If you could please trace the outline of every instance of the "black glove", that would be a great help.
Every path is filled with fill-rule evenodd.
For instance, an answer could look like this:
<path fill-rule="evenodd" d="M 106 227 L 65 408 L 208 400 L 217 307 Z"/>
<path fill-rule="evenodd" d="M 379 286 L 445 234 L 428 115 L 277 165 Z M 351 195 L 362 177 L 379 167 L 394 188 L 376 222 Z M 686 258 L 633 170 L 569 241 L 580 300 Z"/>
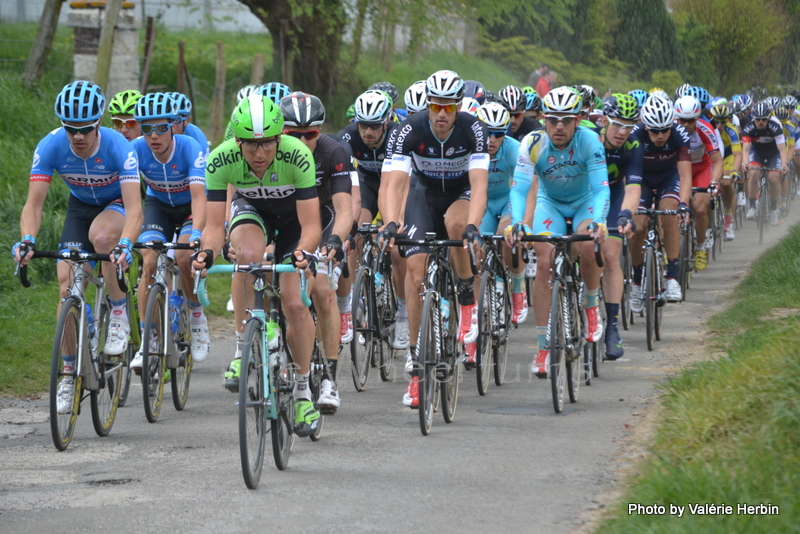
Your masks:
<path fill-rule="evenodd" d="M 297 267 L 297 263 L 306 259 L 308 262 L 307 268 L 312 272 L 312 276 L 316 276 L 316 264 L 318 260 L 317 256 L 309 252 L 302 250 L 295 250 L 291 255 L 291 260 L 293 266 Z M 297 258 L 296 252 L 302 252 L 302 258 Z"/>
<path fill-rule="evenodd" d="M 382 239 L 385 241 L 389 241 L 394 238 L 397 234 L 398 230 L 396 222 L 392 221 L 385 225 L 384 229 L 378 235 L 378 242 Z"/>
<path fill-rule="evenodd" d="M 687 204 L 683 202 L 679 202 L 678 207 L 678 211 L 680 212 L 687 213 L 691 215 L 693 213 L 691 209 Z"/>
<path fill-rule="evenodd" d="M 335 254 L 334 259 L 339 262 L 344 258 L 344 254 L 343 243 L 341 239 L 338 235 L 331 235 L 327 243 L 324 245 L 328 251 L 335 250 Z"/>
<path fill-rule="evenodd" d="M 211 249 L 206 249 L 201 251 L 195 252 L 191 257 L 192 261 L 197 260 L 197 257 L 201 252 L 206 254 L 204 261 L 206 270 L 207 269 L 214 265 L 214 253 Z"/>
<path fill-rule="evenodd" d="M 226 261 L 230 263 L 234 263 L 236 261 L 230 258 L 230 252 L 231 244 L 230 240 L 226 240 L 223 245 L 222 248 L 221 253 L 222 251 L 222 256 Z"/>
<path fill-rule="evenodd" d="M 617 221 L 617 227 L 624 227 L 630 222 L 632 230 L 635 232 L 636 227 L 634 222 L 632 218 L 632 212 L 627 209 L 620 211 Z"/>
<path fill-rule="evenodd" d="M 464 233 L 462 235 L 462 239 L 469 241 L 467 242 L 477 241 L 479 245 L 482 245 L 482 237 L 477 227 L 472 224 L 468 224 L 465 229 Z"/>

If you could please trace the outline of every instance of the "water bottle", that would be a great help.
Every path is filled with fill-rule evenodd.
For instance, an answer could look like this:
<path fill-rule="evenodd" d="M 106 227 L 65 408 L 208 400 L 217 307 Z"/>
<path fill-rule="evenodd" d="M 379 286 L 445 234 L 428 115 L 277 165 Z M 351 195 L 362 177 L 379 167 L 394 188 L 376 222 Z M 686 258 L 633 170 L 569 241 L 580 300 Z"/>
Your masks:
<path fill-rule="evenodd" d="M 277 349 L 279 345 L 279 325 L 273 320 L 269 320 L 267 323 L 267 343 L 269 351 L 273 351 Z"/>
<path fill-rule="evenodd" d="M 380 297 L 382 295 L 384 278 L 383 274 L 380 272 L 376 272 L 374 276 L 376 296 Z"/>
<path fill-rule="evenodd" d="M 450 311 L 450 304 L 448 300 L 444 298 L 441 298 L 440 303 L 440 309 L 443 321 L 447 321 L 449 319 Z"/>
<path fill-rule="evenodd" d="M 90 304 L 86 304 L 86 314 L 88 325 L 89 330 L 89 334 L 90 348 L 93 355 L 97 354 L 97 349 L 99 342 L 96 336 L 96 328 L 94 320 L 92 308 Z"/>
<path fill-rule="evenodd" d="M 177 334 L 179 327 L 180 309 L 183 303 L 183 297 L 175 293 L 170 295 L 169 300 L 170 315 L 172 327 L 172 332 Z"/>
<path fill-rule="evenodd" d="M 505 282 L 501 277 L 497 277 L 495 282 L 496 292 L 498 299 L 502 299 L 506 288 Z"/>

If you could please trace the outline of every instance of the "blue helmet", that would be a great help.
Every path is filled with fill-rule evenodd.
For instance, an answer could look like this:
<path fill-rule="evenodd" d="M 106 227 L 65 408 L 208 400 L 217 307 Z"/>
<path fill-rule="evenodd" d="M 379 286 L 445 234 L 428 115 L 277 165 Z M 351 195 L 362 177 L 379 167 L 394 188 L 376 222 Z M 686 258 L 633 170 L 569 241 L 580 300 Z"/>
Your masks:
<path fill-rule="evenodd" d="M 701 87 L 697 86 L 693 86 L 688 90 L 686 94 L 693 96 L 700 102 L 701 106 L 705 107 L 711 100 L 711 96 L 707 90 Z"/>
<path fill-rule="evenodd" d="M 174 102 L 176 107 L 177 113 L 179 117 L 183 119 L 188 118 L 191 113 L 192 109 L 192 104 L 188 97 L 181 93 L 177 92 L 165 93 L 170 96 Z"/>
<path fill-rule="evenodd" d="M 538 112 L 542 110 L 542 101 L 536 92 L 531 93 L 526 93 L 526 111 L 534 111 Z"/>
<path fill-rule="evenodd" d="M 82 122 L 95 121 L 104 114 L 106 100 L 103 92 L 99 85 L 89 81 L 76 81 L 66 85 L 57 96 L 55 103 L 55 114 L 61 121 Z"/>
<path fill-rule="evenodd" d="M 177 120 L 179 116 L 175 102 L 169 93 L 163 93 L 158 92 L 147 94 L 138 100 L 136 106 L 134 113 L 134 118 L 140 122 L 152 119 L 166 119 L 170 121 Z"/>
<path fill-rule="evenodd" d="M 641 108 L 644 104 L 649 96 L 647 92 L 641 89 L 635 89 L 627 93 L 631 96 L 636 100 L 637 106 Z"/>
<path fill-rule="evenodd" d="M 745 93 L 746 94 L 741 94 L 739 98 L 739 102 L 743 111 L 747 111 L 751 108 L 753 104 L 753 100 L 750 95 Z"/>
<path fill-rule="evenodd" d="M 289 95 L 292 91 L 287 85 L 277 82 L 271 82 L 261 86 L 260 90 L 260 94 L 264 97 L 271 99 L 276 105 L 279 105 L 282 98 Z"/>

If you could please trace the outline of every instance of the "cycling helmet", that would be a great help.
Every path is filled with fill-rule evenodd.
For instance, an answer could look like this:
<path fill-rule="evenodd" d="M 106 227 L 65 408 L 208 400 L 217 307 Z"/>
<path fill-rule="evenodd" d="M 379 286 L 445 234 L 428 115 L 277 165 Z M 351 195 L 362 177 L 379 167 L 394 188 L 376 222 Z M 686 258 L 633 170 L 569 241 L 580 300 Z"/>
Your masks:
<path fill-rule="evenodd" d="M 248 97 L 252 94 L 256 93 L 260 90 L 261 86 L 253 84 L 249 84 L 241 88 L 238 92 L 236 96 L 237 104 L 241 102 L 244 99 Z"/>
<path fill-rule="evenodd" d="M 761 118 L 768 117 L 772 115 L 772 109 L 767 101 L 762 100 L 757 103 L 753 106 L 752 113 L 754 118 Z"/>
<path fill-rule="evenodd" d="M 497 98 L 496 94 L 491 91 L 487 89 L 485 89 L 484 103 L 497 102 Z"/>
<path fill-rule="evenodd" d="M 383 91 L 377 90 L 367 90 L 356 99 L 355 106 L 355 116 L 358 121 L 373 123 L 382 123 L 390 116 L 392 109 L 392 103 L 390 98 Z"/>
<path fill-rule="evenodd" d="M 533 87 L 529 86 L 525 86 L 521 88 L 522 92 L 526 95 L 530 94 L 535 93 L 535 89 Z"/>
<path fill-rule="evenodd" d="M 110 101 L 108 107 L 108 112 L 114 115 L 133 115 L 136 106 L 136 102 L 143 96 L 138 90 L 126 90 L 115 95 Z"/>
<path fill-rule="evenodd" d="M 700 102 L 701 106 L 705 106 L 711 99 L 709 92 L 705 89 L 699 86 L 695 86 L 690 89 L 690 95 L 695 97 Z"/>
<path fill-rule="evenodd" d="M 367 90 L 379 90 L 385 92 L 391 100 L 393 106 L 399 102 L 399 94 L 397 88 L 391 83 L 387 81 L 381 81 L 383 82 L 378 82 L 370 86 Z"/>
<path fill-rule="evenodd" d="M 620 118 L 628 120 L 637 120 L 640 114 L 640 110 L 636 102 L 635 98 L 629 95 L 617 93 L 606 99 L 603 105 L 603 111 L 605 115 L 611 118 Z"/>
<path fill-rule="evenodd" d="M 787 95 L 780 101 L 780 106 L 793 109 L 797 107 L 798 103 L 798 99 L 791 95 Z"/>
<path fill-rule="evenodd" d="M 717 104 L 710 109 L 711 119 L 718 121 L 726 121 L 731 118 L 732 114 L 731 109 L 728 104 Z"/>
<path fill-rule="evenodd" d="M 675 98 L 676 102 L 680 97 L 684 96 L 691 87 L 691 85 L 687 83 L 684 83 L 684 84 L 680 86 L 676 89 L 674 94 Z"/>
<path fill-rule="evenodd" d="M 595 96 L 594 99 L 593 103 L 593 107 L 598 110 L 602 110 L 603 106 L 603 101 L 599 96 Z"/>
<path fill-rule="evenodd" d="M 468 97 L 462 99 L 459 111 L 468 113 L 474 116 L 480 106 L 480 105 L 476 99 Z"/>
<path fill-rule="evenodd" d="M 531 93 L 526 93 L 526 110 L 531 111 L 540 112 L 542 109 L 542 101 L 536 92 Z"/>
<path fill-rule="evenodd" d="M 669 128 L 673 123 L 675 114 L 675 110 L 670 100 L 655 96 L 650 96 L 641 109 L 641 121 L 649 128 L 656 129 Z"/>
<path fill-rule="evenodd" d="M 56 116 L 62 121 L 81 122 L 95 121 L 101 117 L 105 109 L 105 96 L 99 85 L 89 81 L 75 81 L 64 86 L 56 99 L 54 108 Z"/>
<path fill-rule="evenodd" d="M 171 122 L 178 119 L 178 115 L 177 108 L 173 99 L 169 94 L 160 92 L 146 94 L 141 98 L 137 102 L 134 114 L 134 118 L 139 122 L 152 119 L 166 119 Z"/>
<path fill-rule="evenodd" d="M 440 70 L 428 77 L 426 81 L 426 94 L 428 99 L 433 98 L 438 98 L 453 99 L 459 101 L 464 97 L 464 83 L 457 73 L 449 70 Z"/>
<path fill-rule="evenodd" d="M 281 99 L 279 108 L 284 119 L 284 127 L 307 128 L 317 126 L 321 126 L 324 122 L 326 117 L 325 108 L 318 97 L 297 91 Z"/>
<path fill-rule="evenodd" d="M 508 109 L 510 113 L 526 111 L 527 99 L 518 86 L 508 85 L 499 91 L 498 96 L 498 101 Z"/>
<path fill-rule="evenodd" d="M 592 106 L 594 105 L 594 97 L 595 95 L 594 90 L 591 86 L 587 85 L 575 85 L 575 89 L 579 94 L 581 98 L 582 105 L 582 109 L 588 110 Z"/>
<path fill-rule="evenodd" d="M 190 100 L 184 94 L 177 92 L 166 93 L 172 98 L 175 103 L 179 117 L 183 119 L 187 118 L 191 114 L 192 108 L 192 104 Z"/>
<path fill-rule="evenodd" d="M 733 100 L 728 103 L 726 107 L 727 107 L 729 112 L 732 114 L 738 114 L 742 112 L 741 102 L 737 100 Z"/>
<path fill-rule="evenodd" d="M 659 89 L 653 89 L 649 94 L 649 96 L 657 96 L 664 99 L 669 100 L 669 96 L 667 92 L 663 90 Z"/>
<path fill-rule="evenodd" d="M 464 82 L 464 96 L 473 98 L 481 104 L 485 103 L 485 93 L 486 91 L 483 85 L 479 82 L 472 80 L 468 80 Z"/>
<path fill-rule="evenodd" d="M 776 96 L 770 96 L 765 99 L 765 101 L 773 111 L 777 108 L 780 102 L 778 97 Z"/>
<path fill-rule="evenodd" d="M 576 114 L 581 111 L 581 100 L 580 96 L 576 90 L 570 87 L 564 86 L 553 89 L 547 93 L 543 100 L 543 111 L 546 113 L 571 113 Z"/>
<path fill-rule="evenodd" d="M 355 105 L 351 104 L 348 108 L 346 112 L 346 115 L 349 121 L 350 119 L 351 121 L 355 119 Z"/>
<path fill-rule="evenodd" d="M 751 108 L 753 104 L 753 100 L 751 96 L 747 94 L 741 94 L 739 100 L 742 110 L 742 112 L 746 112 Z"/>
<path fill-rule="evenodd" d="M 292 92 L 290 88 L 286 85 L 278 82 L 270 82 L 260 87 L 260 94 L 265 97 L 270 99 L 277 105 L 279 105 L 281 99 Z"/>
<path fill-rule="evenodd" d="M 722 104 L 724 105 L 727 104 L 727 99 L 723 97 L 714 97 L 705 105 L 705 109 L 710 111 L 711 108 L 717 105 Z"/>
<path fill-rule="evenodd" d="M 506 130 L 510 123 L 510 115 L 506 107 L 501 104 L 492 102 L 493 103 L 486 103 L 479 107 L 477 111 L 477 118 L 486 124 L 489 130 Z"/>
<path fill-rule="evenodd" d="M 235 108 L 231 117 L 231 127 L 235 137 L 242 139 L 259 139 L 281 135 L 283 128 L 284 120 L 277 105 L 270 99 L 258 94 L 254 94 L 243 100 Z"/>
<path fill-rule="evenodd" d="M 417 81 L 406 90 L 404 97 L 406 108 L 410 113 L 414 113 L 424 111 L 426 107 L 426 98 L 425 81 Z"/>
<path fill-rule="evenodd" d="M 636 89 L 629 92 L 628 94 L 633 97 L 636 101 L 638 106 L 641 107 L 645 104 L 648 96 L 644 90 Z"/>
<path fill-rule="evenodd" d="M 790 116 L 791 111 L 787 108 L 779 106 L 774 112 L 775 115 L 779 120 L 783 121 L 787 120 Z"/>
<path fill-rule="evenodd" d="M 675 114 L 678 118 L 687 119 L 691 119 L 699 117 L 702 110 L 699 101 L 694 97 L 690 95 L 687 95 L 680 98 L 676 101 L 674 106 L 675 110 Z"/>

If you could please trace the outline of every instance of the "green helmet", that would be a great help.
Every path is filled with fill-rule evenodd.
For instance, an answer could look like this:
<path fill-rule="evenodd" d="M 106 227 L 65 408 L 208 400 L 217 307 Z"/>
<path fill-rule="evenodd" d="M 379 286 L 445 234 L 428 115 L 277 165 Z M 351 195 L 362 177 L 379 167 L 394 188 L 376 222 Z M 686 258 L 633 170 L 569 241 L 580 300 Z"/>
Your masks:
<path fill-rule="evenodd" d="M 529 86 L 526 86 L 521 88 L 522 92 L 526 95 L 528 94 L 535 93 L 535 89 L 533 87 Z"/>
<path fill-rule="evenodd" d="M 126 90 L 115 95 L 108 105 L 108 111 L 113 115 L 134 115 L 137 101 L 143 96 L 138 90 Z"/>
<path fill-rule="evenodd" d="M 611 118 L 622 118 L 628 120 L 637 120 L 639 115 L 640 108 L 638 107 L 636 99 L 632 96 L 625 94 L 616 93 L 606 100 L 603 107 L 606 115 Z"/>
<path fill-rule="evenodd" d="M 351 104 L 348 108 L 346 112 L 346 115 L 349 121 L 355 118 L 355 105 Z"/>
<path fill-rule="evenodd" d="M 243 100 L 237 105 L 232 114 L 230 124 L 235 137 L 242 139 L 258 139 L 280 135 L 283 129 L 284 120 L 279 108 L 270 98 L 266 98 L 258 94 L 253 94 Z"/>

